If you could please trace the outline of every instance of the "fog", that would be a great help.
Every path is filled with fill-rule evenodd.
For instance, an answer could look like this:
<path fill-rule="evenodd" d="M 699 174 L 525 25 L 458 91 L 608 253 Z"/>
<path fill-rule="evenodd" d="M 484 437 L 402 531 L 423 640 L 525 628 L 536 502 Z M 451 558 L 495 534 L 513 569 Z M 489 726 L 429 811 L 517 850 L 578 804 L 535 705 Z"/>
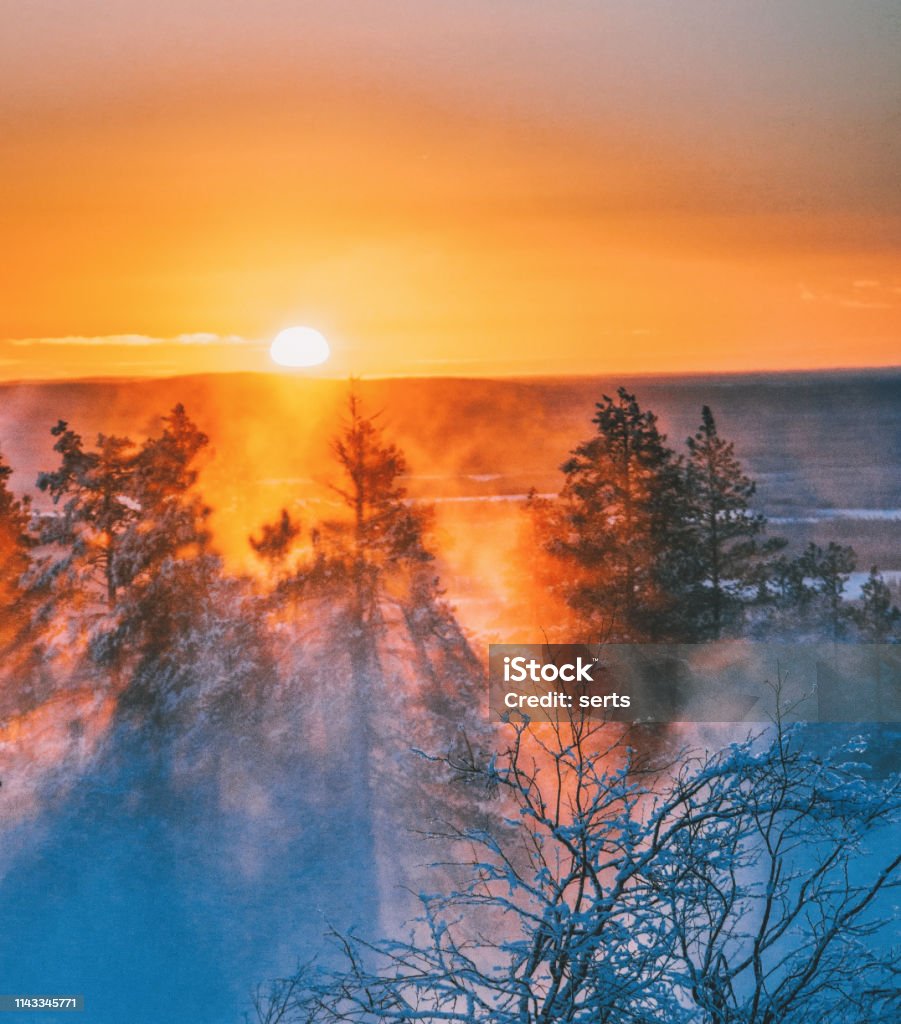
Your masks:
<path fill-rule="evenodd" d="M 7 674 L 0 739 L 3 848 L 0 854 L 0 912 L 7 923 L 0 949 L 0 989 L 88 993 L 96 1022 L 236 1021 L 253 985 L 323 952 L 322 935 L 330 927 L 388 928 L 403 918 L 418 887 L 436 884 L 431 851 L 418 834 L 427 823 L 463 805 L 481 814 L 480 796 L 451 786 L 410 748 L 434 751 L 458 739 L 460 727 L 488 743 L 480 678 L 488 641 L 539 642 L 555 611 L 533 577 L 534 542 L 523 506 L 528 491 L 554 494 L 561 486 L 560 464 L 574 445 L 591 434 L 594 402 L 623 382 L 656 414 L 675 448 L 695 429 L 705 402 L 759 486 L 755 501 L 796 549 L 810 540 L 854 543 L 862 570 L 874 561 L 890 573 L 901 571 L 901 373 L 859 373 L 619 380 L 380 380 L 355 382 L 353 388 L 409 461 L 404 484 L 413 505 L 435 507 L 428 543 L 437 554 L 436 571 L 465 638 L 412 651 L 399 620 L 385 619 L 377 692 L 354 692 L 340 649 L 340 617 L 326 601 L 304 620 L 285 607 L 267 614 L 270 640 L 266 670 L 232 693 L 231 634 L 211 635 L 185 655 L 199 681 L 162 724 L 125 703 L 115 673 L 72 671 L 60 656 L 26 694 Z M 161 415 L 180 401 L 212 441 L 201 457 L 199 487 L 210 507 L 213 544 L 233 574 L 247 573 L 261 590 L 266 569 L 247 541 L 286 507 L 308 530 L 340 514 L 331 441 L 346 415 L 347 382 L 284 376 L 227 375 L 150 380 L 0 385 L 0 447 L 18 493 L 33 493 L 36 474 L 56 465 L 49 428 L 63 418 L 92 445 L 98 432 L 142 438 L 159 432 Z M 45 495 L 35 495 L 36 510 L 51 509 Z"/>

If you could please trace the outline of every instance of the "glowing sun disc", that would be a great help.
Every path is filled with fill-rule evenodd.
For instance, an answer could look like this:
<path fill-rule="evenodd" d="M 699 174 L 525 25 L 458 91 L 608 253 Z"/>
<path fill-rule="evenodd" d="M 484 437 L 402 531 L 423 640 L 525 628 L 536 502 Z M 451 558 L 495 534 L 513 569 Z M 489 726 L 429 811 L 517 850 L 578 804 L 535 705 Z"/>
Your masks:
<path fill-rule="evenodd" d="M 318 366 L 325 362 L 330 357 L 330 347 L 324 336 L 313 328 L 301 326 L 287 328 L 278 333 L 270 346 L 270 356 L 275 363 L 281 366 L 294 368 Z"/>

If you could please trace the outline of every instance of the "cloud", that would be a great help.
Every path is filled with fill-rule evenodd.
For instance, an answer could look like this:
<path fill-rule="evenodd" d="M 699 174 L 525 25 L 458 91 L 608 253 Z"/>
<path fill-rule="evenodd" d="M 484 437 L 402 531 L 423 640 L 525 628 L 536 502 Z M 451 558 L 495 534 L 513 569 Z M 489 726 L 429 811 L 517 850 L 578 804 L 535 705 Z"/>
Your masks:
<path fill-rule="evenodd" d="M 798 288 L 799 297 L 802 302 L 809 303 L 820 302 L 848 309 L 867 310 L 885 310 L 893 308 L 894 303 L 887 301 L 880 293 L 888 292 L 893 295 L 897 290 L 893 288 L 883 288 L 879 281 L 867 279 L 860 279 L 852 282 L 852 288 L 857 291 L 864 290 L 875 297 L 866 299 L 860 298 L 853 291 L 851 295 L 825 291 L 816 292 L 803 283 L 799 283 Z"/>
<path fill-rule="evenodd" d="M 72 336 L 10 339 L 10 344 L 21 347 L 44 346 L 109 347 L 131 346 L 142 347 L 161 345 L 251 345 L 255 343 L 236 335 L 221 335 L 204 332 L 181 334 L 171 338 L 160 338 L 137 334 L 130 334 L 99 336 Z"/>
<path fill-rule="evenodd" d="M 177 336 L 172 340 L 176 343 L 184 345 L 210 345 L 214 344 L 237 345 L 253 344 L 246 339 L 240 336 L 234 335 L 219 335 L 211 333 L 194 333 L 192 334 L 182 334 Z"/>

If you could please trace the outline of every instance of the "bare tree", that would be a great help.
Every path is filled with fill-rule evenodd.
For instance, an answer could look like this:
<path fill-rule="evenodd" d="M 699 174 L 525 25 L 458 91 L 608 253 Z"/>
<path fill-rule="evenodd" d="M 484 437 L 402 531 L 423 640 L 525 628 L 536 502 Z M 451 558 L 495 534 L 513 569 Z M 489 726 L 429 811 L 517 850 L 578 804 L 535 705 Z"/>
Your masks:
<path fill-rule="evenodd" d="M 270 991 L 284 1022 L 477 1022 L 535 1024 L 539 1022 L 757 1024 L 828 1022 L 847 1024 L 893 1019 L 901 1005 L 893 951 L 886 947 L 889 922 L 880 915 L 886 891 L 897 883 L 899 856 L 879 858 L 879 843 L 899 813 L 898 780 L 876 784 L 853 762 L 854 744 L 824 758 L 805 751 L 802 730 L 776 722 L 772 730 L 709 755 L 684 753 L 665 766 L 635 755 L 622 728 L 581 719 L 555 725 L 514 725 L 510 747 L 488 764 L 459 766 L 496 789 L 504 803 L 504 822 L 496 827 L 449 829 L 433 836 L 465 852 L 455 860 L 463 882 L 448 893 L 420 896 L 422 911 L 405 938 L 371 941 L 337 934 L 338 966 L 304 970 Z M 272 1020 L 266 1000 L 258 1005 L 258 1021 Z"/>

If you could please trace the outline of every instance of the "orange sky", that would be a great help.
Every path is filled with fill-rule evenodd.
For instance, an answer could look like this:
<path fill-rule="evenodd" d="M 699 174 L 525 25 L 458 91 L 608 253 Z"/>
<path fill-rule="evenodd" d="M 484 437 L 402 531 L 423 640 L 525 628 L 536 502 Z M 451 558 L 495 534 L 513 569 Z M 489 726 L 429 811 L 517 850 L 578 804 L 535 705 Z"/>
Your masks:
<path fill-rule="evenodd" d="M 183 373 L 206 370 L 268 370 L 267 342 L 280 327 L 309 322 L 329 336 L 335 355 L 322 374 L 467 374 L 691 371 L 896 364 L 901 322 L 901 200 L 898 187 L 901 24 L 891 5 L 822 2 L 641 4 L 544 3 L 523 0 L 319 5 L 270 0 L 247 3 L 83 0 L 71 6 L 36 0 L 0 15 L 0 91 L 5 156 L 0 166 L 4 297 L 0 309 L 0 378 Z"/>

